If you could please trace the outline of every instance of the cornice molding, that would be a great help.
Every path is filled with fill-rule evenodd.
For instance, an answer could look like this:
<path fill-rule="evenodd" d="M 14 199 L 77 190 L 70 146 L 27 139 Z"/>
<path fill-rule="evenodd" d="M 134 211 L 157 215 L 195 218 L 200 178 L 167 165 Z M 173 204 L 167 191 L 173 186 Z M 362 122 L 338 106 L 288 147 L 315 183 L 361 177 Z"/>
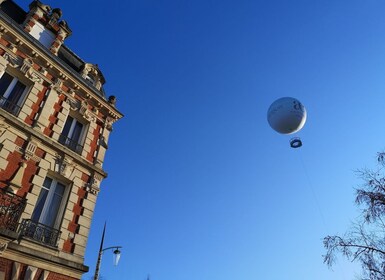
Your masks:
<path fill-rule="evenodd" d="M 11 35 L 19 40 L 19 45 L 23 45 L 24 48 L 27 47 L 31 50 L 31 58 L 34 60 L 38 58 L 44 60 L 47 67 L 46 71 L 49 71 L 51 75 L 54 69 L 60 76 L 53 75 L 56 79 L 59 78 L 72 83 L 74 90 L 78 91 L 81 90 L 84 94 L 86 99 L 91 99 L 94 106 L 99 108 L 99 111 L 105 111 L 105 114 L 117 120 L 123 117 L 123 114 L 121 113 L 105 99 L 101 97 L 99 92 L 94 88 L 89 86 L 80 73 L 76 72 L 68 66 L 37 41 L 28 34 L 19 26 L 14 23 L 0 9 L 0 30 L 4 34 Z M 16 48 L 16 44 L 11 47 Z"/>

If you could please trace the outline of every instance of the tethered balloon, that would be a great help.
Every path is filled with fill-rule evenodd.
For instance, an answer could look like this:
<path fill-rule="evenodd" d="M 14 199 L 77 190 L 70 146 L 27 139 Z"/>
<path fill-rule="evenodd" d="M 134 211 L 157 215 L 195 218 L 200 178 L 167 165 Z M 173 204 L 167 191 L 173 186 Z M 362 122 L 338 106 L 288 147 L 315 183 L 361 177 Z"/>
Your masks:
<path fill-rule="evenodd" d="M 272 103 L 268 110 L 267 118 L 269 124 L 273 129 L 279 133 L 284 134 L 292 134 L 302 129 L 306 121 L 307 115 L 305 108 L 300 101 L 294 98 L 290 97 L 284 97 L 278 99 Z M 291 147 L 296 148 L 302 146 L 302 141 L 298 138 L 293 138 L 291 141 Z"/>

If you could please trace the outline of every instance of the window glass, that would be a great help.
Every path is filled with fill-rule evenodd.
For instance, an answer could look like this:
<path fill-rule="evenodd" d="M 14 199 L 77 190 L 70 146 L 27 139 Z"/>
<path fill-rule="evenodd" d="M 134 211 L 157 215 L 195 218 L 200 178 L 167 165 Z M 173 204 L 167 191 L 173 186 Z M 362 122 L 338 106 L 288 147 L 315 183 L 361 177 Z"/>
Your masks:
<path fill-rule="evenodd" d="M 31 219 L 36 222 L 43 224 L 50 227 L 54 227 L 57 220 L 61 204 L 62 204 L 65 186 L 53 179 L 47 177 L 45 180 L 41 190 L 34 210 Z"/>
<path fill-rule="evenodd" d="M 63 135 L 67 137 L 69 137 L 70 130 L 72 125 L 73 119 L 71 116 L 68 116 L 68 117 L 65 124 L 63 129 L 62 134 Z"/>
<path fill-rule="evenodd" d="M 21 98 L 23 95 L 24 91 L 26 87 L 25 85 L 18 81 L 17 82 L 7 98 L 9 102 L 10 102 L 16 105 L 21 99 Z"/>
<path fill-rule="evenodd" d="M 0 98 L 0 107 L 16 116 L 21 108 L 21 103 L 23 102 L 25 90 L 26 90 L 26 86 L 15 77 L 14 77 L 8 73 L 4 73 L 0 79 Z"/>
<path fill-rule="evenodd" d="M 63 184 L 57 183 L 55 187 L 49 207 L 49 212 L 48 210 L 47 216 L 44 222 L 44 224 L 49 225 L 47 226 L 53 227 L 55 223 L 59 209 L 61 205 L 62 200 L 65 188 Z"/>
<path fill-rule="evenodd" d="M 87 80 L 92 84 L 96 83 L 95 82 L 95 80 L 93 76 L 89 75 L 87 75 L 86 77 L 86 81 Z"/>
<path fill-rule="evenodd" d="M 31 219 L 36 222 L 39 222 L 40 217 L 44 207 L 45 203 L 46 202 L 49 190 L 52 183 L 52 179 L 47 177 L 46 178 L 44 182 L 40 193 L 36 203 L 35 208 L 32 215 Z"/>
<path fill-rule="evenodd" d="M 79 154 L 81 154 L 83 147 L 81 142 L 83 141 L 82 139 L 85 127 L 83 123 L 74 118 L 70 116 L 68 116 L 63 128 L 61 135 L 59 137 L 59 142 Z"/>
<path fill-rule="evenodd" d="M 13 77 L 7 73 L 4 73 L 0 80 L 0 96 L 3 96 L 6 91 L 8 88 L 13 79 Z"/>
<path fill-rule="evenodd" d="M 82 123 L 76 121 L 76 122 L 73 129 L 71 137 L 72 140 L 77 143 L 79 142 L 80 138 L 83 128 L 83 124 L 80 124 Z"/>

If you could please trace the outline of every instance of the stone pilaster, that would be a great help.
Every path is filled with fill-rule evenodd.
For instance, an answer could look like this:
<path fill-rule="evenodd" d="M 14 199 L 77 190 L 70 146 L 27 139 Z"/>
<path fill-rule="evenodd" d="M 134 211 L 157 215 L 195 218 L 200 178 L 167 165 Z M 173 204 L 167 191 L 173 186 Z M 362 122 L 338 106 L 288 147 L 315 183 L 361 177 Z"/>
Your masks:
<path fill-rule="evenodd" d="M 49 117 L 54 113 L 54 109 L 53 108 L 56 102 L 58 102 L 58 94 L 56 90 L 52 88 L 48 91 L 46 99 L 38 117 L 37 118 L 34 125 L 34 128 L 43 132 L 45 128 L 49 126 Z"/>
<path fill-rule="evenodd" d="M 21 264 L 17 262 L 14 262 L 13 265 L 12 269 L 12 273 L 11 280 L 19 280 L 19 276 L 20 272 Z"/>
<path fill-rule="evenodd" d="M 28 266 L 26 270 L 24 279 L 27 280 L 32 280 L 34 279 L 38 269 L 37 268 L 32 266 Z"/>
<path fill-rule="evenodd" d="M 8 61 L 8 60 L 1 56 L 0 59 L 0 77 L 2 76 L 5 71 L 6 68 L 9 62 Z"/>
<path fill-rule="evenodd" d="M 15 175 L 12 179 L 9 184 L 9 190 L 15 193 L 22 187 L 22 180 L 23 178 L 26 165 L 26 163 L 25 162 L 21 162 L 17 171 Z"/>

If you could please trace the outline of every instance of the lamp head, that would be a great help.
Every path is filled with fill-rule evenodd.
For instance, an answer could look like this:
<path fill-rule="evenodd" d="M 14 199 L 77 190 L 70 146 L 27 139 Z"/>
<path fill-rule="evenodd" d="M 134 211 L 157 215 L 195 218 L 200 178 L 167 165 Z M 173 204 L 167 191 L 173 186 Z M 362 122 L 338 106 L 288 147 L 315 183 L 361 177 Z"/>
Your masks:
<path fill-rule="evenodd" d="M 114 259 L 114 265 L 117 266 L 120 259 L 121 254 L 121 250 L 120 252 L 119 248 L 117 248 L 113 251 Z"/>

